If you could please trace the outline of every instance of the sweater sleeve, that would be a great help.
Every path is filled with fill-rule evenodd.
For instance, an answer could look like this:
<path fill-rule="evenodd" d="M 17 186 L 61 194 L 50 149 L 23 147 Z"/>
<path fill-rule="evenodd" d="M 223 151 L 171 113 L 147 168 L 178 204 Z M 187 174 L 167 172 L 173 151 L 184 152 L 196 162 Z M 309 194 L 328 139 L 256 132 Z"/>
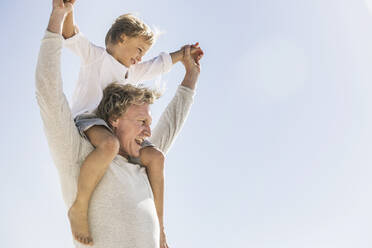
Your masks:
<path fill-rule="evenodd" d="M 165 154 L 169 151 L 170 148 L 182 127 L 187 117 L 193 102 L 194 91 L 188 88 L 183 86 L 179 86 L 175 95 L 162 114 L 156 126 L 153 130 L 152 135 L 149 139 L 153 144 Z"/>
<path fill-rule="evenodd" d="M 77 166 L 73 161 L 77 161 L 79 149 L 82 143 L 78 132 L 75 126 L 69 105 L 63 91 L 62 79 L 60 70 L 61 54 L 63 39 L 61 35 L 46 31 L 46 33 L 42 41 L 40 49 L 36 71 L 36 96 L 40 111 L 46 136 L 54 162 L 60 172 L 65 172 L 69 170 L 71 166 Z"/>
<path fill-rule="evenodd" d="M 158 56 L 152 59 L 138 64 L 134 66 L 133 67 L 133 81 L 136 83 L 149 80 L 153 80 L 154 79 L 158 76 L 167 73 L 171 70 L 172 65 L 173 65 L 171 57 L 168 53 L 163 52 Z"/>
<path fill-rule="evenodd" d="M 87 65 L 93 62 L 101 56 L 103 55 L 104 51 L 104 49 L 95 45 L 88 40 L 81 32 L 80 32 L 69 38 L 65 40 L 64 41 L 64 46 L 70 50 L 75 54 L 80 57 L 81 60 L 84 65 Z"/>

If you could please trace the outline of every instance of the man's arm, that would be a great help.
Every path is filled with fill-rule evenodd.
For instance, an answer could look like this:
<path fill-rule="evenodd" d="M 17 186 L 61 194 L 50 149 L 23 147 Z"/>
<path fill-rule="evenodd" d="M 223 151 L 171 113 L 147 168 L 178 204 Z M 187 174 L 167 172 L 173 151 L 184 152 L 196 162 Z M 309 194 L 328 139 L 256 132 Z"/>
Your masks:
<path fill-rule="evenodd" d="M 61 54 L 63 39 L 61 35 L 63 21 L 67 13 L 71 10 L 71 5 L 63 3 L 63 0 L 53 0 L 53 9 L 48 26 L 48 30 L 46 33 L 41 45 L 39 55 L 36 71 L 36 96 L 40 109 L 41 116 L 44 124 L 44 129 L 54 161 L 59 171 L 63 173 L 69 170 L 71 166 L 75 165 L 74 161 L 77 161 L 78 149 L 81 144 L 81 139 L 73 121 L 71 111 L 65 96 L 63 92 L 63 88 L 60 69 Z"/>
<path fill-rule="evenodd" d="M 185 56 L 182 62 L 185 66 L 186 72 L 185 76 L 174 97 L 161 116 L 156 126 L 153 131 L 153 133 L 149 140 L 164 153 L 166 154 L 182 127 L 187 117 L 193 101 L 194 92 L 199 74 L 200 74 L 200 67 L 199 60 L 201 59 L 202 55 L 193 58 L 190 53 L 190 46 L 185 46 Z"/>

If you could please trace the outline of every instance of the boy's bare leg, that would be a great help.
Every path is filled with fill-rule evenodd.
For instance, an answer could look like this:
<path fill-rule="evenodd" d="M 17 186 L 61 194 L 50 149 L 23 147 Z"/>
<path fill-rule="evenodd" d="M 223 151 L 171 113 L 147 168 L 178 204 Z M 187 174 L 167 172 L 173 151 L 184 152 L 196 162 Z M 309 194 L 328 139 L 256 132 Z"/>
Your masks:
<path fill-rule="evenodd" d="M 145 147 L 140 150 L 140 158 L 141 164 L 146 167 L 147 173 L 153 192 L 155 205 L 159 221 L 160 227 L 160 248 L 168 248 L 168 247 L 164 230 L 163 211 L 164 213 L 164 155 L 160 151 L 153 147 Z"/>
<path fill-rule="evenodd" d="M 76 240 L 84 244 L 92 245 L 94 243 L 90 233 L 88 222 L 88 212 L 89 202 L 96 187 L 105 173 L 109 165 L 118 153 L 119 149 L 119 142 L 115 136 L 103 126 L 94 126 L 86 131 L 86 134 L 95 148 L 86 158 L 81 167 L 78 182 L 78 190 L 76 199 L 68 212 L 68 216 L 70 221 L 72 232 Z"/>

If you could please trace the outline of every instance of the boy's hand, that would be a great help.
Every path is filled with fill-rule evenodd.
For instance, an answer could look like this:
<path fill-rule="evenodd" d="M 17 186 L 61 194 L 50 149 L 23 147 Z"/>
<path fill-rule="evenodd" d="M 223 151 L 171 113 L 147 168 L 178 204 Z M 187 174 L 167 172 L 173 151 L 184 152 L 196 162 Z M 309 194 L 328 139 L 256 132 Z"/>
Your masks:
<path fill-rule="evenodd" d="M 178 50 L 172 53 L 170 53 L 170 55 L 172 59 L 172 63 L 174 64 L 178 62 L 183 60 L 184 58 L 184 48 L 187 46 L 185 45 Z M 196 59 L 199 55 L 202 56 L 203 54 L 203 52 L 199 46 L 199 44 L 198 42 L 192 45 L 191 44 L 191 49 L 190 51 L 192 56 L 195 56 Z"/>

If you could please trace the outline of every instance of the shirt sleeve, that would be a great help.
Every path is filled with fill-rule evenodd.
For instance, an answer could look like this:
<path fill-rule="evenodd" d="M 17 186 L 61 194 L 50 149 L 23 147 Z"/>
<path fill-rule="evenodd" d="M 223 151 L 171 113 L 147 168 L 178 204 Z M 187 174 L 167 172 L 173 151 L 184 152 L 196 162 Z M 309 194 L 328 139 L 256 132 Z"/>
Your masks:
<path fill-rule="evenodd" d="M 102 56 L 104 52 L 104 48 L 100 47 L 97 46 L 92 43 L 80 32 L 70 38 L 65 40 L 64 41 L 64 46 L 70 50 L 75 54 L 80 57 L 83 63 L 85 64 L 89 64 L 93 62 L 101 56 Z"/>
<path fill-rule="evenodd" d="M 78 152 L 82 143 L 81 138 L 75 126 L 69 105 L 63 91 L 62 79 L 60 70 L 61 54 L 63 39 L 61 35 L 53 33 L 47 31 L 42 41 L 40 49 L 36 71 L 36 96 L 40 111 L 46 136 L 54 162 L 61 173 L 68 171 L 72 166 L 76 166 L 75 162 L 78 158 Z"/>
<path fill-rule="evenodd" d="M 166 73 L 169 72 L 173 64 L 172 61 L 171 56 L 167 53 L 163 52 L 158 56 L 152 59 L 138 64 L 134 66 L 133 67 L 133 72 L 134 82 L 138 82 L 155 79 L 158 76 Z"/>
<path fill-rule="evenodd" d="M 187 117 L 193 102 L 194 92 L 195 91 L 183 86 L 179 86 L 175 95 L 162 114 L 156 126 L 153 130 L 152 135 L 149 139 L 153 144 L 165 154 L 169 151 L 170 148 L 181 129 Z"/>

